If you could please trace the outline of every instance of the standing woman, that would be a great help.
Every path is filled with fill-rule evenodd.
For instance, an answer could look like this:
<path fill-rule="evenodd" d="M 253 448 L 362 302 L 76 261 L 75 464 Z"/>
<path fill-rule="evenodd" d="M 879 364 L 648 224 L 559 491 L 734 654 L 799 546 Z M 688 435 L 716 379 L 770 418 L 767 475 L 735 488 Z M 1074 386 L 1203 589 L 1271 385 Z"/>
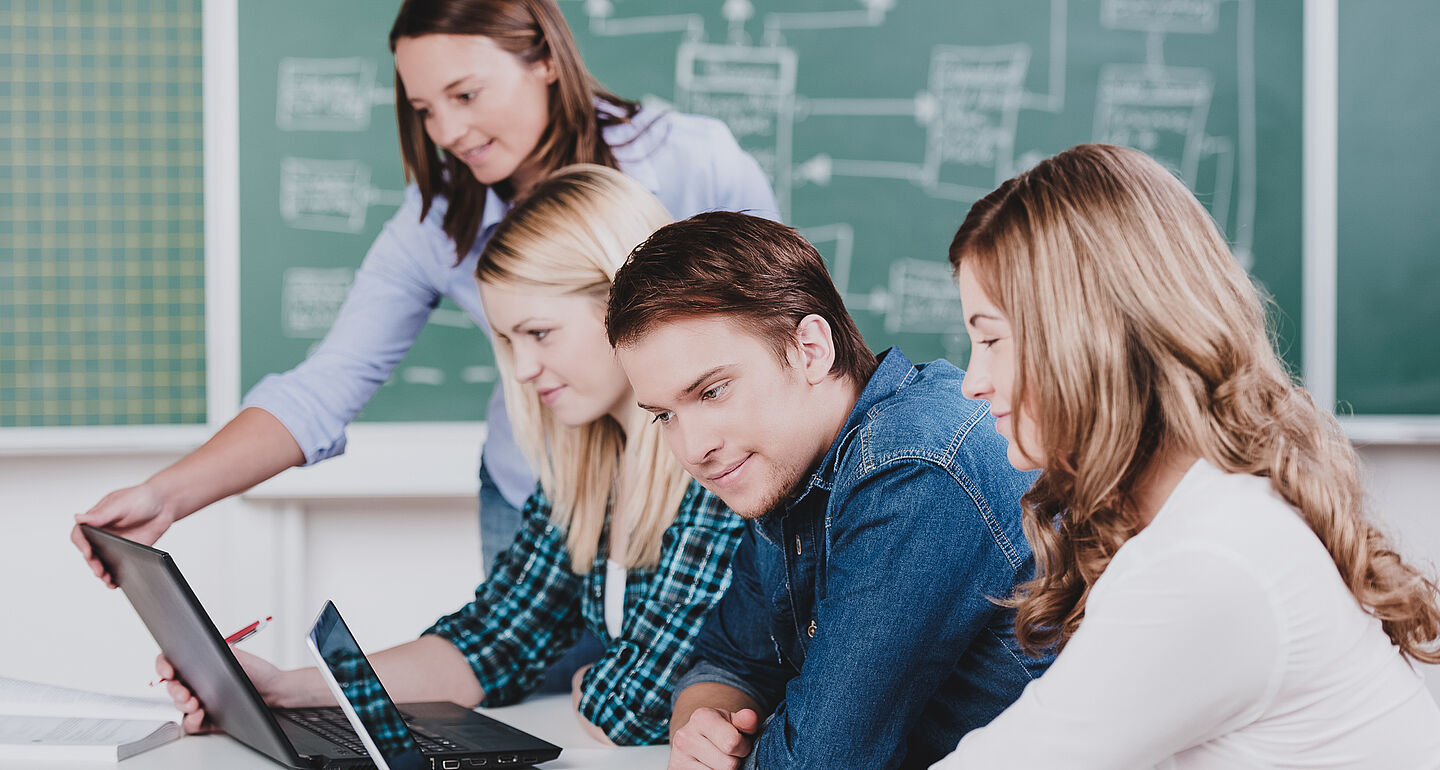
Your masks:
<path fill-rule="evenodd" d="M 674 113 L 658 114 L 605 91 L 587 71 L 555 0 L 404 0 L 391 31 L 401 151 L 409 184 L 404 204 L 373 243 L 334 326 L 320 346 L 294 370 L 265 378 L 246 395 L 241 413 L 202 446 L 139 485 L 111 492 L 77 520 L 150 544 L 174 522 L 218 500 L 244 490 L 293 466 L 314 463 L 344 452 L 346 428 L 410 348 L 438 301 L 449 296 L 489 334 L 473 275 L 479 253 L 506 212 L 541 179 L 562 166 L 584 161 L 618 169 L 642 183 L 676 218 L 722 208 L 778 217 L 775 199 L 760 168 L 718 120 Z M 520 522 L 519 508 L 534 486 L 534 476 L 514 438 L 499 387 L 491 400 L 481 467 L 481 527 L 485 569 L 510 542 Z M 111 582 L 76 526 L 72 538 L 98 576 Z"/>
<path fill-rule="evenodd" d="M 1037 576 L 1016 591 L 1017 636 L 1029 650 L 1061 649 L 1054 666 L 991 724 L 967 735 L 938 768 L 1060 767 L 1083 768 L 1440 767 L 1440 713 L 1412 662 L 1440 662 L 1440 601 L 1435 581 L 1405 562 L 1366 514 L 1357 457 L 1335 421 L 1293 383 L 1271 347 L 1262 301 L 1205 210 L 1171 173 L 1137 150 L 1082 144 L 1007 182 L 973 207 L 950 246 L 973 346 L 964 387 L 969 397 L 989 400 L 1015 467 L 1044 469 L 1023 502 L 1025 531 L 1037 558 Z"/>
<path fill-rule="evenodd" d="M 730 563 L 745 523 L 686 473 L 662 440 L 660 425 L 640 407 L 607 339 L 603 318 L 612 278 L 631 250 L 671 217 L 641 184 L 610 168 L 578 164 L 549 178 L 508 216 L 484 251 L 476 272 L 497 343 L 496 356 L 521 443 L 542 479 L 524 506 L 524 521 L 468 604 L 433 624 L 419 639 L 371 655 L 375 670 L 398 702 L 449 700 L 466 706 L 511 704 L 538 688 L 547 669 L 588 630 L 605 641 L 602 655 L 567 682 L 581 727 L 599 741 L 631 746 L 666 742 L 673 691 L 701 625 L 730 582 Z M 333 704 L 333 695 L 315 668 L 280 671 L 264 660 L 235 651 L 265 702 L 279 707 Z M 200 728 L 205 712 L 184 684 L 171 681 L 169 688 L 189 730 Z M 174 678 L 173 668 L 161 660 L 162 677 Z"/>

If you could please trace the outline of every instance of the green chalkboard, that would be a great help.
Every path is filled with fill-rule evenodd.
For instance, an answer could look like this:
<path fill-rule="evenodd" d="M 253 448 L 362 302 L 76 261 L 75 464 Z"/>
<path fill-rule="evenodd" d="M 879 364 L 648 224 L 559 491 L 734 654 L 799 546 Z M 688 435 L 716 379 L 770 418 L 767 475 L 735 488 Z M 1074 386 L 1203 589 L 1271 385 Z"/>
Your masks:
<path fill-rule="evenodd" d="M 801 229 L 824 254 L 872 348 L 898 344 L 915 360 L 944 356 L 963 363 L 968 351 L 944 252 L 969 205 L 1010 175 L 1078 142 L 1100 140 L 1139 146 L 1172 167 L 1210 207 L 1241 258 L 1276 300 L 1280 342 L 1289 361 L 1300 361 L 1301 263 L 1301 0 L 1203 0 L 1180 4 L 1155 0 L 731 0 L 677 4 L 669 0 L 561 2 L 590 69 L 613 91 L 660 106 L 721 117 L 768 172 L 787 222 Z M 323 301 L 311 301 L 307 334 L 284 327 L 287 270 L 323 287 L 328 277 L 336 301 L 374 234 L 398 201 L 401 178 L 388 93 L 394 71 L 384 41 L 396 2 L 246 0 L 241 6 L 242 384 L 298 362 L 324 329 Z M 463 373 L 488 370 L 488 347 L 450 311 L 421 341 L 365 412 L 368 419 L 453 419 L 478 416 L 488 384 Z M 286 220 L 275 203 L 287 158 L 300 158 L 357 178 L 343 195 L 360 202 L 315 221 Z M 322 120 L 284 125 L 277 84 L 294 78 L 297 59 L 314 75 Z"/>
<path fill-rule="evenodd" d="M 1440 124 L 1440 99 L 1436 98 L 1435 82 L 1440 75 L 1434 44 L 1440 39 L 1440 14 L 1431 0 L 1387 0 L 1376 3 L 1339 3 L 1339 118 L 1336 396 L 1342 410 L 1361 415 L 1440 415 L 1440 223 L 1434 212 L 1440 200 L 1440 147 L 1434 135 Z"/>
<path fill-rule="evenodd" d="M 203 217 L 201 0 L 22 1 L 0 3 L 0 428 L 204 424 L 206 419 Z"/>

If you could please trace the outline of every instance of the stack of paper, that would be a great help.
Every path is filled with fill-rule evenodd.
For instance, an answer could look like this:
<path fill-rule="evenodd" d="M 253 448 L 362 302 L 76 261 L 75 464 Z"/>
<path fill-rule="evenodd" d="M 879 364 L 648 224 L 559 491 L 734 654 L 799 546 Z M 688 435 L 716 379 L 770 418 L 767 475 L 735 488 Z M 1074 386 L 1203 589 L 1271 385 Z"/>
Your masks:
<path fill-rule="evenodd" d="M 120 760 L 181 737 L 178 713 L 168 698 L 149 699 L 114 696 L 0 677 L 0 760 Z"/>

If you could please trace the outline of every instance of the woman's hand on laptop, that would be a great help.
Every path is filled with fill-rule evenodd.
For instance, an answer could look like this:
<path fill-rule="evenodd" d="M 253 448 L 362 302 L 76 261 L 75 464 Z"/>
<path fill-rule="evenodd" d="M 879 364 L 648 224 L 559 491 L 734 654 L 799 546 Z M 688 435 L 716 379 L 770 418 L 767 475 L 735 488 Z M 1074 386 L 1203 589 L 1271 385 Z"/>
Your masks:
<path fill-rule="evenodd" d="M 114 582 L 94 555 L 77 524 L 89 524 L 145 545 L 153 545 L 173 523 L 221 499 L 250 488 L 288 468 L 305 463 L 305 455 L 285 425 L 264 409 L 249 406 L 200 447 L 138 485 L 110 492 L 85 513 L 76 516 L 77 526 L 70 537 L 97 576 L 113 588 Z"/>
<path fill-rule="evenodd" d="M 203 707 L 196 697 L 177 677 L 173 665 L 161 654 L 156 661 L 156 670 L 164 682 L 175 706 L 183 715 L 181 724 L 185 733 L 202 733 L 214 731 L 215 727 L 206 721 Z"/>
<path fill-rule="evenodd" d="M 259 657 L 239 649 L 232 647 L 232 652 L 264 701 L 271 706 L 314 705 L 333 704 L 333 698 L 325 697 L 316 702 L 299 702 L 312 699 L 302 699 L 291 697 L 286 686 L 291 678 L 309 673 L 314 674 L 314 669 L 286 672 Z M 187 733 L 209 732 L 215 728 L 205 719 L 204 706 L 183 682 L 176 678 L 173 665 L 162 655 L 157 657 L 156 670 L 162 678 L 168 680 L 167 688 L 177 709 L 184 715 L 182 726 Z"/>
<path fill-rule="evenodd" d="M 85 513 L 76 515 L 76 524 L 71 533 L 71 539 L 95 575 L 112 588 L 116 587 L 114 581 L 94 554 L 90 545 L 80 529 L 80 524 L 88 524 L 145 545 L 153 545 L 176 519 L 166 508 L 162 495 L 147 483 L 114 491 L 108 494 Z"/>

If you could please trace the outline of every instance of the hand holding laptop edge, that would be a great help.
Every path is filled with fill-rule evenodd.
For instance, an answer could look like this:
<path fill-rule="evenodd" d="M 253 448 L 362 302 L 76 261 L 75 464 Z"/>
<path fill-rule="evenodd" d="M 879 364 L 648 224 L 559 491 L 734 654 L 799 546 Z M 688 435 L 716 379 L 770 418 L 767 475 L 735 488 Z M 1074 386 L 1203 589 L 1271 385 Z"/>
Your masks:
<path fill-rule="evenodd" d="M 399 702 L 450 701 L 468 708 L 478 704 L 480 691 L 468 665 L 452 644 L 438 637 L 426 636 L 371 655 L 370 660 L 381 672 L 385 682 L 394 682 L 392 689 Z M 298 708 L 336 705 L 336 700 L 317 667 L 284 670 L 256 655 L 232 647 L 235 657 L 266 705 L 279 708 Z M 183 724 L 189 732 L 206 731 L 202 723 L 204 703 L 191 701 L 193 695 L 183 682 L 172 682 L 167 685 L 177 708 L 188 716 Z M 162 657 L 157 662 L 157 672 L 166 678 L 166 671 L 174 671 Z M 189 713 L 201 711 L 202 717 L 190 718 Z"/>
<path fill-rule="evenodd" d="M 234 648 L 233 653 L 247 676 L 267 705 L 278 706 L 288 699 L 282 695 L 286 675 L 302 675 L 308 670 L 324 689 L 323 683 L 314 668 L 290 672 L 284 671 L 259 656 Z M 182 726 L 186 733 L 202 733 L 214 731 L 214 727 L 205 721 L 204 706 L 185 684 L 183 680 L 177 679 L 173 665 L 162 654 L 156 658 L 156 671 L 163 678 L 167 679 L 166 687 L 177 709 L 184 715 Z M 334 700 L 328 698 L 306 705 L 334 705 Z"/>

